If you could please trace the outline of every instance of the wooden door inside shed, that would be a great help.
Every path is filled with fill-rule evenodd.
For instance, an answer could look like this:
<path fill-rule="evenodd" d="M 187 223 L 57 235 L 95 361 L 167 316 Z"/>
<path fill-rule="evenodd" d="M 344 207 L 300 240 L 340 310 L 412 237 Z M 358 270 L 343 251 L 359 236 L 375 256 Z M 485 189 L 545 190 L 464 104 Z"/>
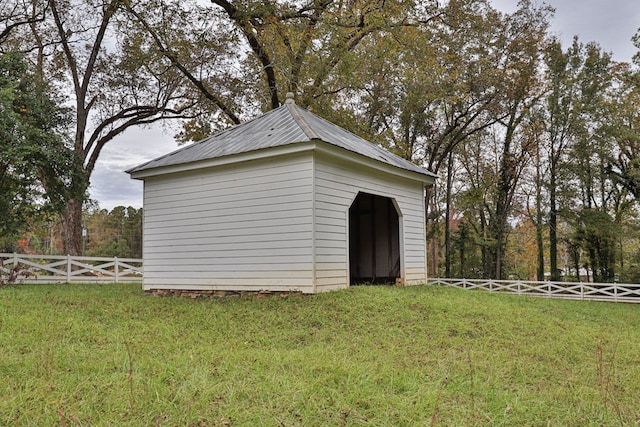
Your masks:
<path fill-rule="evenodd" d="M 349 253 L 350 281 L 351 285 L 368 284 L 395 283 L 396 279 L 401 277 L 400 258 L 400 221 L 399 214 L 392 199 L 386 197 L 359 192 L 349 210 Z"/>

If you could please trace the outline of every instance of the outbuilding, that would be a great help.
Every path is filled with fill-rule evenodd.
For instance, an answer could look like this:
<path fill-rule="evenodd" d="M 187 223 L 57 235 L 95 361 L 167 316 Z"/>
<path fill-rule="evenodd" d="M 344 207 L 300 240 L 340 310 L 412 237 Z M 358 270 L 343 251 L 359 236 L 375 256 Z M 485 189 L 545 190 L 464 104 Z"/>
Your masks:
<path fill-rule="evenodd" d="M 301 108 L 288 96 L 284 105 L 256 118 L 129 170 L 131 178 L 144 180 L 144 223 L 143 227 L 144 289 L 148 291 L 298 291 L 312 293 L 345 288 L 355 284 L 389 282 L 403 284 L 425 283 L 427 276 L 424 194 L 426 186 L 434 183 L 435 175 Z"/>

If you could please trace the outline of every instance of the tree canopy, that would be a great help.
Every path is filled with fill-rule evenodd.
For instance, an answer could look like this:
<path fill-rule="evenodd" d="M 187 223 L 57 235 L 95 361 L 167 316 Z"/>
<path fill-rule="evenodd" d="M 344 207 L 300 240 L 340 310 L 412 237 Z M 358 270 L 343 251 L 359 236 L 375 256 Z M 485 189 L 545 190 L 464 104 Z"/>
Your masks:
<path fill-rule="evenodd" d="M 542 279 L 547 271 L 553 279 L 586 269 L 603 281 L 632 276 L 640 264 L 637 251 L 640 166 L 638 55 L 635 64 L 617 64 L 597 43 L 575 40 L 565 47 L 548 31 L 554 12 L 551 7 L 528 0 L 521 0 L 513 13 L 501 13 L 487 0 L 420 1 L 408 0 L 280 0 L 142 1 L 103 0 L 6 0 L 0 4 L 0 52 L 21 52 L 36 82 L 49 82 L 41 92 L 68 93 L 72 121 L 62 122 L 54 105 L 47 107 L 58 126 L 43 122 L 33 126 L 59 138 L 62 143 L 50 143 L 72 166 L 67 174 L 46 173 L 43 165 L 20 187 L 31 189 L 16 200 L 45 198 L 62 206 L 67 252 L 80 253 L 82 209 L 93 170 L 105 146 L 129 127 L 174 122 L 181 143 L 188 143 L 279 106 L 286 92 L 294 92 L 300 105 L 357 134 L 443 176 L 441 184 L 427 191 L 431 270 L 451 274 L 500 278 L 531 273 Z M 13 102 L 19 91 L 5 89 L 1 105 L 12 106 L 3 128 L 10 129 L 21 117 Z M 24 179 L 17 169 L 35 162 L 15 148 L 12 177 Z M 537 256 L 522 256 L 517 247 L 525 247 Z M 640 34 L 633 39 L 640 49 Z"/>
<path fill-rule="evenodd" d="M 29 222 L 44 214 L 58 212 L 64 207 L 63 195 L 73 170 L 71 153 L 64 137 L 64 131 L 68 121 L 68 111 L 57 104 L 47 92 L 47 88 L 33 73 L 18 53 L 0 54 L 0 218 L 0 239 L 6 242 L 7 238 L 14 237 L 23 230 Z M 46 182 L 49 188 L 56 191 L 45 192 L 42 185 Z"/>

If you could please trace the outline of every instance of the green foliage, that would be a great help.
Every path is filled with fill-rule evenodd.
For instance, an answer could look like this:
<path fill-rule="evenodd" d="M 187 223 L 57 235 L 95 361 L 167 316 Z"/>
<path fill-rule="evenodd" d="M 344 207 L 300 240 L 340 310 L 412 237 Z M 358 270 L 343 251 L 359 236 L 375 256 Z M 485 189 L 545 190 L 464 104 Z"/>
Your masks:
<path fill-rule="evenodd" d="M 467 215 L 460 218 L 455 231 L 452 235 L 451 271 L 453 277 L 476 278 L 483 278 L 485 275 L 486 266 L 483 262 L 483 255 L 484 249 L 489 243 L 478 234 L 477 223 L 474 219 Z"/>
<path fill-rule="evenodd" d="M 138 285 L 54 285 L 0 289 L 0 341 L 3 345 L 0 366 L 0 425 L 245 425 L 284 426 L 535 425 L 633 425 L 640 420 L 640 374 L 636 344 L 640 341 L 640 314 L 634 305 L 529 298 L 434 287 L 363 287 L 313 296 L 224 299 L 155 298 L 143 295 Z"/>
<path fill-rule="evenodd" d="M 86 214 L 84 220 L 86 233 L 85 252 L 86 256 L 99 256 L 129 258 L 142 258 L 142 210 L 131 207 L 116 206 L 110 213 L 106 209 L 90 211 Z"/>
<path fill-rule="evenodd" d="M 640 70 L 631 70 L 626 67 L 620 67 L 615 70 L 616 83 L 614 92 L 607 102 L 610 113 L 610 119 L 605 128 L 605 134 L 615 142 L 615 149 L 609 159 L 608 172 L 612 180 L 626 189 L 634 196 L 636 200 L 640 200 L 640 110 L 638 106 L 640 102 Z"/>
<path fill-rule="evenodd" d="M 574 224 L 574 238 L 576 242 L 584 248 L 585 252 L 589 255 L 590 265 L 593 271 L 595 282 L 612 282 L 615 278 L 615 248 L 620 236 L 620 228 L 607 213 L 599 209 L 584 209 L 576 215 L 576 221 Z"/>
<path fill-rule="evenodd" d="M 629 254 L 625 256 L 625 262 L 620 270 L 619 281 L 622 283 L 640 283 L 640 252 L 638 249 L 638 242 L 637 240 L 632 243 L 634 244 L 630 249 Z"/>
<path fill-rule="evenodd" d="M 57 105 L 47 92 L 47 87 L 32 74 L 18 53 L 0 54 L 0 218 L 0 238 L 10 238 L 21 232 L 26 224 L 62 208 L 57 197 L 65 186 L 72 170 L 70 152 L 65 145 L 62 133 L 67 122 L 67 111 Z M 46 182 L 54 192 L 44 194 L 42 187 Z"/>
<path fill-rule="evenodd" d="M 192 117 L 195 113 L 190 110 L 198 104 L 199 99 L 191 97 L 190 87 L 175 67 L 154 49 L 150 49 L 140 32 L 127 27 L 127 16 L 124 10 L 129 3 L 115 0 L 82 1 L 10 2 L 10 7 L 0 7 L 1 20 L 13 29 L 1 42 L 5 45 L 24 52 L 42 80 L 57 86 L 70 96 L 75 109 L 75 119 L 68 130 L 72 152 L 69 172 L 62 188 L 56 180 L 41 180 L 48 198 L 65 207 L 62 218 L 65 252 L 78 255 L 82 250 L 82 208 L 87 196 L 91 175 L 104 147 L 131 126 L 148 125 L 160 120 Z M 179 26 L 172 28 L 179 37 Z"/>

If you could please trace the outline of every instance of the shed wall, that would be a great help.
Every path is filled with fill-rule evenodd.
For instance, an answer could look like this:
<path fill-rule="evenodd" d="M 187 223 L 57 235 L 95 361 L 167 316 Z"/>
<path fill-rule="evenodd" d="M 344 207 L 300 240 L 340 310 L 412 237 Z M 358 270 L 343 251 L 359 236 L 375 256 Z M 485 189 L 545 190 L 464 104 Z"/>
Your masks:
<path fill-rule="evenodd" d="M 144 194 L 144 289 L 225 290 L 296 290 L 313 293 L 312 206 L 312 156 L 308 153 L 297 155 L 276 157 L 211 169 L 146 178 Z"/>
<path fill-rule="evenodd" d="M 315 231 L 316 257 L 316 292 L 346 287 L 349 282 L 348 245 L 348 210 L 359 191 L 395 199 L 402 213 L 400 233 L 401 259 L 404 264 L 404 276 L 406 284 L 426 283 L 426 247 L 423 186 L 421 182 L 393 176 L 349 162 L 339 161 L 322 153 L 315 153 L 314 158 L 315 201 L 314 205 L 316 221 Z"/>

